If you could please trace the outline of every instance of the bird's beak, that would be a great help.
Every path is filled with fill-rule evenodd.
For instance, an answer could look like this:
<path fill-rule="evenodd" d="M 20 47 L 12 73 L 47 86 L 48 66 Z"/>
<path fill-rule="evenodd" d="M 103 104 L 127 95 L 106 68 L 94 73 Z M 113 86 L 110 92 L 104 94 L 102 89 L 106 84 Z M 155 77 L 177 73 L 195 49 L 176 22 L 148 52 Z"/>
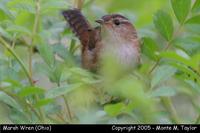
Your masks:
<path fill-rule="evenodd" d="M 96 20 L 96 22 L 102 25 L 104 22 L 104 20 L 102 19 L 98 19 L 100 20 Z"/>

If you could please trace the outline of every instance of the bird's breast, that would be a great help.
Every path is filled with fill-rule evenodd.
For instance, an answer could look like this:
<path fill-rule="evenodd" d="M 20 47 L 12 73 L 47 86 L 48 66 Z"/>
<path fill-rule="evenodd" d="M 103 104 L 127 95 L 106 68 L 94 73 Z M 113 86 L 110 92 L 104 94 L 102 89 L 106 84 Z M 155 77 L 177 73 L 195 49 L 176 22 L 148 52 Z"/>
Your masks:
<path fill-rule="evenodd" d="M 133 43 L 129 43 L 107 42 L 103 41 L 102 44 L 103 42 L 102 50 L 100 52 L 100 56 L 102 60 L 107 59 L 111 59 L 113 60 L 118 64 L 124 67 L 131 67 L 131 68 L 136 66 L 139 62 L 139 51 L 137 47 L 134 47 Z M 113 44 L 114 43 L 116 44 Z"/>

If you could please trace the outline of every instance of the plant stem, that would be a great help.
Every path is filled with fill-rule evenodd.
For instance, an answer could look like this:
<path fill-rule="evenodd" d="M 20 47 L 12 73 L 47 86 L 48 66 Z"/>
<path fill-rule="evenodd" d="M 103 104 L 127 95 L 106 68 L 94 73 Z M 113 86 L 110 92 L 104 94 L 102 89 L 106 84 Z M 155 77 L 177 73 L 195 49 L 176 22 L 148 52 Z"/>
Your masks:
<path fill-rule="evenodd" d="M 0 35 L 0 41 L 5 48 L 13 55 L 20 65 L 25 73 L 28 79 L 30 84 L 33 86 L 34 86 L 33 81 L 32 83 L 32 78 L 28 70 L 25 65 L 21 59 L 10 46 L 10 44 L 8 44 Z M 42 110 L 41 112 L 41 108 L 40 110 L 39 108 L 40 118 L 43 122 L 44 118 L 43 115 L 44 117 Z M 36 100 L 38 100 L 38 98 L 36 95 Z M 32 108 L 31 108 L 32 110 L 34 109 Z"/>
<path fill-rule="evenodd" d="M 34 43 L 35 39 L 39 26 L 40 12 L 40 0 L 36 0 L 36 7 L 35 8 L 36 10 L 34 24 L 32 34 L 31 42 L 29 48 L 29 72 L 32 80 L 33 73 L 32 68 L 32 63 L 33 49 L 35 44 Z M 33 83 L 33 80 L 32 81 Z"/>
<path fill-rule="evenodd" d="M 66 111 L 70 120 L 71 121 L 72 121 L 72 117 L 71 110 L 69 106 L 67 98 L 63 95 L 62 96 L 63 100 L 64 100 L 67 111 Z M 58 81 L 57 86 L 60 87 L 60 82 L 59 83 Z"/>
<path fill-rule="evenodd" d="M 84 0 L 74 0 L 74 7 L 81 10 L 83 6 Z"/>
<path fill-rule="evenodd" d="M 181 30 L 184 24 L 181 24 L 176 31 L 173 36 L 172 39 L 167 42 L 166 47 L 164 47 L 162 51 L 167 51 L 170 47 L 171 46 L 173 41 L 179 33 Z M 150 70 L 148 74 L 150 75 L 156 68 L 159 64 L 161 59 L 159 58 L 155 63 L 151 69 Z"/>
<path fill-rule="evenodd" d="M 0 41 L 5 48 L 9 51 L 18 62 L 22 68 L 26 75 L 28 79 L 30 84 L 33 85 L 33 84 L 32 80 L 31 75 L 23 62 L 20 58 L 11 47 L 10 44 L 8 44 L 0 35 Z"/>
<path fill-rule="evenodd" d="M 154 71 L 159 64 L 161 59 L 159 58 L 150 70 L 149 73 L 150 74 Z M 170 42 L 167 42 L 166 47 L 161 51 L 167 51 L 171 45 L 172 40 L 168 41 Z"/>
<path fill-rule="evenodd" d="M 72 116 L 71 111 L 69 106 L 68 101 L 64 95 L 61 97 L 63 97 L 66 107 L 69 119 L 70 119 L 71 122 L 72 120 Z"/>
<path fill-rule="evenodd" d="M 163 105 L 169 113 L 170 114 L 170 118 L 172 121 L 173 122 L 176 124 L 179 124 L 180 123 L 179 119 L 177 115 L 177 113 L 174 107 L 170 98 L 168 97 L 161 97 L 161 101 Z"/>
<path fill-rule="evenodd" d="M 33 77 L 32 63 L 33 49 L 35 44 L 35 40 L 38 30 L 39 26 L 40 12 L 40 0 L 35 0 L 36 2 L 35 8 L 36 10 L 34 24 L 32 34 L 31 42 L 29 48 L 29 71 L 31 78 L 33 86 L 34 85 L 33 82 L 32 75 Z M 44 113 L 40 107 L 38 110 L 40 115 L 40 119 L 43 123 L 44 121 L 44 115 L 45 117 Z M 37 101 L 39 101 L 39 99 L 38 95 L 35 95 L 36 102 Z"/>
<path fill-rule="evenodd" d="M 195 124 L 200 124 L 200 113 L 199 116 L 198 116 L 196 121 Z"/>

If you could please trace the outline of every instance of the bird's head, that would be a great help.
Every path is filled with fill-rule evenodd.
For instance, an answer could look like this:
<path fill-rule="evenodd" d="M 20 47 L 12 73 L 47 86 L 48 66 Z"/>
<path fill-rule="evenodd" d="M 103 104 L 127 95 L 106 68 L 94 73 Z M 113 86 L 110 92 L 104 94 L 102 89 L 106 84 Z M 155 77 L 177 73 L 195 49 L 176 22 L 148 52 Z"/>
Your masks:
<path fill-rule="evenodd" d="M 109 15 L 106 15 L 101 18 L 101 19 L 95 21 L 100 24 L 102 28 L 102 33 L 107 36 L 112 36 L 116 39 L 128 40 L 137 38 L 137 34 L 135 29 L 130 21 L 125 17 L 119 14 L 113 14 Z"/>

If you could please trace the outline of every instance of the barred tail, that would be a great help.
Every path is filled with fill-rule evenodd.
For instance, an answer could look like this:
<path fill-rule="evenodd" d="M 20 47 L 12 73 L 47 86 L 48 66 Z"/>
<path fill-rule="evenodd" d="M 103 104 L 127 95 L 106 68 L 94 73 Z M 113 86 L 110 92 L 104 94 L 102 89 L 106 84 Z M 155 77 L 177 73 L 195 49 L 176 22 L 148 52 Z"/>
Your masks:
<path fill-rule="evenodd" d="M 86 19 L 82 14 L 80 10 L 76 9 L 72 9 L 64 11 L 62 13 L 64 17 L 67 21 L 70 27 L 75 34 L 80 40 L 82 44 L 83 45 L 87 45 L 89 41 L 89 31 L 91 28 L 90 24 L 89 23 Z"/>

